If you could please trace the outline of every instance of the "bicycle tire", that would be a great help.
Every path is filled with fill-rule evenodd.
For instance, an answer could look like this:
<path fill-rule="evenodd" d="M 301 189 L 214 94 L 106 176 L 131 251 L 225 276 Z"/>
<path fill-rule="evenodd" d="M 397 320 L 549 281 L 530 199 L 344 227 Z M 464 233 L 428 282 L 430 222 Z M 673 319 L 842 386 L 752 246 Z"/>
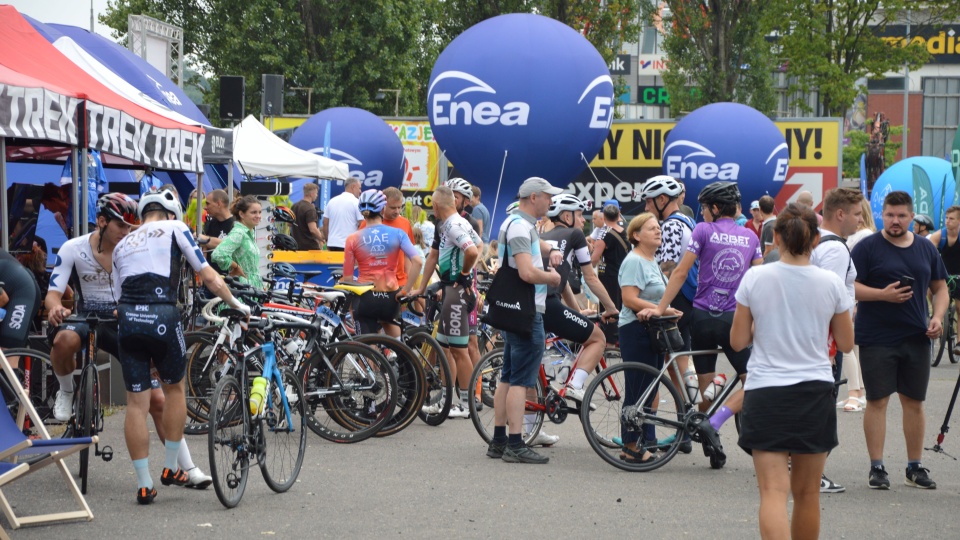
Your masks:
<path fill-rule="evenodd" d="M 586 388 L 584 398 L 585 405 L 581 409 L 581 420 L 584 432 L 590 445 L 603 460 L 620 469 L 633 472 L 648 472 L 663 466 L 675 456 L 682 440 L 682 429 L 658 422 L 665 415 L 681 420 L 685 413 L 685 402 L 668 377 L 659 378 L 654 396 L 657 406 L 656 414 L 652 415 L 640 412 L 643 416 L 643 423 L 655 426 L 657 442 L 644 445 L 655 452 L 656 458 L 646 463 L 630 463 L 620 459 L 621 442 L 626 430 L 623 425 L 623 408 L 632 404 L 625 404 L 626 383 L 627 377 L 644 376 L 654 379 L 658 377 L 659 371 L 649 366 L 635 362 L 622 362 L 602 371 Z"/>
<path fill-rule="evenodd" d="M 79 391 L 77 398 L 78 406 L 76 410 L 76 418 L 77 430 L 80 437 L 91 437 L 94 433 L 96 425 L 94 401 L 97 397 L 95 391 L 95 384 L 96 368 L 92 365 L 86 365 L 81 372 Z M 89 446 L 79 452 L 79 474 L 81 481 L 81 493 L 86 494 L 88 485 L 90 453 Z"/>
<path fill-rule="evenodd" d="M 367 345 L 351 342 L 337 342 L 316 347 L 303 367 L 303 372 L 297 375 L 303 382 L 308 427 L 321 438 L 336 443 L 357 443 L 375 435 L 392 416 L 397 402 L 396 376 L 382 354 Z M 324 358 L 328 360 L 344 384 L 345 388 L 334 388 L 335 378 L 326 365 Z M 364 372 L 355 370 L 358 365 Z"/>
<path fill-rule="evenodd" d="M 367 334 L 354 337 L 353 341 L 377 347 L 381 350 L 393 351 L 393 355 L 386 355 L 387 360 L 397 376 L 397 403 L 393 415 L 375 435 L 377 437 L 385 437 L 398 433 L 410 425 L 421 411 L 427 393 L 426 378 L 424 368 L 417 355 L 411 348 L 399 340 L 383 334 Z"/>
<path fill-rule="evenodd" d="M 209 428 L 208 418 L 211 398 L 216 385 L 217 381 L 205 367 L 206 361 L 213 352 L 211 348 L 215 345 L 215 336 L 204 332 L 188 332 L 183 335 L 187 352 L 185 376 L 185 394 L 187 410 L 187 422 L 184 430 L 186 434 L 199 435 L 206 434 Z"/>
<path fill-rule="evenodd" d="M 500 348 L 483 355 L 471 374 L 470 387 L 478 399 L 469 400 L 470 417 L 476 430 L 485 443 L 489 443 L 492 438 L 494 423 L 494 395 L 499 384 L 503 361 L 503 349 Z M 535 411 L 535 417 L 532 425 L 525 424 L 522 429 L 524 442 L 528 444 L 536 438 L 544 422 L 544 410 Z M 546 390 L 538 376 L 534 389 L 530 389 L 534 394 L 536 402 L 541 405 L 545 404 Z M 525 423 L 531 411 L 525 413 Z M 482 409 L 478 409 L 478 403 L 482 404 Z"/>
<path fill-rule="evenodd" d="M 290 410 L 290 418 L 292 425 L 288 430 L 279 389 L 271 378 L 269 390 L 266 395 L 270 397 L 264 418 L 259 419 L 263 443 L 259 465 L 264 479 L 270 489 L 278 493 L 288 491 L 295 483 L 301 469 L 305 453 L 307 432 L 306 421 L 306 410 L 302 387 L 296 375 L 288 369 L 282 369 L 281 375 Z"/>
<path fill-rule="evenodd" d="M 15 360 L 18 366 L 14 368 L 21 385 L 27 393 L 42 422 L 53 417 L 53 410 L 59 385 L 53 370 L 51 361 L 48 353 L 39 350 L 28 348 L 13 348 L 2 351 L 12 366 Z M 7 407 L 15 421 L 19 411 L 19 402 L 13 391 L 12 386 L 8 386 L 5 373 L 0 371 L 0 382 L 3 386 L 3 395 L 7 403 Z M 24 364 L 24 358 L 30 358 L 30 377 L 27 379 Z"/>
<path fill-rule="evenodd" d="M 949 310 L 947 319 L 948 321 L 948 325 L 945 331 L 948 335 L 949 349 L 949 359 L 951 364 L 957 364 L 960 360 L 960 355 L 956 354 L 955 349 L 957 342 L 957 322 L 953 304 L 948 308 Z"/>
<path fill-rule="evenodd" d="M 453 402 L 454 383 L 451 374 L 449 362 L 439 342 L 424 328 L 418 328 L 404 334 L 403 338 L 406 342 L 418 355 L 423 366 L 426 377 L 426 394 L 424 405 L 418 413 L 419 418 L 428 425 L 435 427 L 441 425 L 447 418 Z M 425 408 L 433 405 L 440 405 L 439 411 L 435 413 L 424 412 Z"/>
<path fill-rule="evenodd" d="M 221 503 L 228 508 L 236 507 L 243 497 L 249 474 L 249 435 L 250 422 L 246 396 L 237 378 L 232 375 L 227 375 L 218 382 L 211 403 L 210 417 L 211 427 L 208 433 L 208 450 L 211 475 L 216 494 Z"/>

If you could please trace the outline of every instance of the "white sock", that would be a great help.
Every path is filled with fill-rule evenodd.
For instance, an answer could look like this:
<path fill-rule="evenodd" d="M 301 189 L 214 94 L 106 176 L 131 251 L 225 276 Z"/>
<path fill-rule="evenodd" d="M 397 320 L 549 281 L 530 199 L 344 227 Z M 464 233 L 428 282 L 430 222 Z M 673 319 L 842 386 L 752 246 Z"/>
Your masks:
<path fill-rule="evenodd" d="M 571 378 L 570 386 L 577 389 L 582 389 L 585 381 L 589 374 L 584 370 L 579 368 L 575 370 L 572 380 Z"/>
<path fill-rule="evenodd" d="M 530 433 L 532 429 L 536 422 L 537 414 L 525 414 L 524 417 L 523 433 Z"/>
<path fill-rule="evenodd" d="M 186 442 L 185 437 L 181 442 L 177 460 L 180 468 L 184 471 L 188 471 L 196 467 L 194 463 Z"/>
<path fill-rule="evenodd" d="M 460 401 L 464 408 L 466 408 L 469 406 L 470 394 L 469 390 L 459 390 Z"/>
<path fill-rule="evenodd" d="M 72 373 L 65 375 L 55 375 L 58 380 L 62 391 L 68 393 L 73 393 L 75 388 L 73 374 Z"/>
<path fill-rule="evenodd" d="M 164 467 L 173 470 L 177 465 L 177 458 L 180 446 L 181 446 L 183 441 L 173 441 L 167 440 L 165 443 L 165 458 Z"/>

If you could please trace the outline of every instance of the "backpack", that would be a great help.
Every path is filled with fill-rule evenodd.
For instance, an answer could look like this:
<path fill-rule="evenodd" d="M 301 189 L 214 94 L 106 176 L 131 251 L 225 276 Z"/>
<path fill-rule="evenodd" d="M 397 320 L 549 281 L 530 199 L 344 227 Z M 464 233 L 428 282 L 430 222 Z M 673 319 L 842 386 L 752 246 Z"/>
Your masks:
<path fill-rule="evenodd" d="M 852 266 L 852 255 L 849 248 L 846 244 L 846 240 L 836 235 L 832 235 L 821 236 L 820 243 L 828 242 L 833 241 L 840 242 L 847 249 L 848 253 L 848 263 L 847 272 L 848 274 Z"/>
<path fill-rule="evenodd" d="M 698 286 L 698 278 L 700 261 L 698 259 L 688 273 L 686 280 L 681 288 L 681 292 L 688 300 L 692 302 L 696 294 Z M 665 222 L 671 220 L 681 221 L 691 232 L 694 228 L 695 224 L 691 218 L 681 213 L 674 213 L 663 221 Z"/>

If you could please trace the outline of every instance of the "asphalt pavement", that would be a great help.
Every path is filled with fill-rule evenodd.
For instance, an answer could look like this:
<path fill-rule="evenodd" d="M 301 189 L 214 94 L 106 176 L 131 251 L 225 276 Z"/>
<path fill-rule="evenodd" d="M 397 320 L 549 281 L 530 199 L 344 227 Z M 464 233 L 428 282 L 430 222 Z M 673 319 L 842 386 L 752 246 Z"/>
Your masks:
<path fill-rule="evenodd" d="M 159 494 L 153 506 L 137 506 L 135 499 L 136 481 L 123 439 L 123 409 L 108 418 L 101 439 L 116 450 L 113 462 L 93 461 L 87 500 L 96 517 L 93 521 L 21 529 L 10 533 L 13 539 L 127 538 L 131 539 L 248 538 L 623 538 L 672 538 L 723 539 L 758 538 L 758 494 L 751 459 L 734 445 L 736 433 L 731 420 L 720 432 L 729 457 L 725 469 L 711 470 L 699 447 L 651 473 L 627 473 L 604 463 L 588 445 L 578 418 L 571 416 L 561 425 L 546 424 L 546 431 L 562 436 L 558 445 L 542 451 L 552 459 L 546 466 L 510 464 L 485 457 L 486 448 L 469 420 L 450 420 L 435 428 L 418 421 L 396 436 L 348 445 L 331 444 L 310 433 L 304 466 L 296 485 L 284 495 L 271 492 L 255 469 L 238 508 L 223 509 L 213 490 L 199 491 L 159 485 L 164 449 L 155 437 L 151 449 L 151 467 Z M 889 411 L 885 459 L 892 485 L 888 492 L 867 489 L 868 460 L 862 430 L 862 413 L 838 412 L 841 445 L 827 461 L 827 476 L 847 487 L 846 493 L 821 495 L 822 516 L 821 539 L 956 538 L 960 512 L 960 461 L 926 451 L 923 462 L 939 486 L 931 492 L 905 486 L 902 478 L 906 460 L 899 403 L 892 400 Z M 73 501 L 59 485 L 60 473 L 52 466 L 3 488 L 6 495 L 20 512 L 65 510 Z M 934 443 L 959 373 L 956 364 L 933 368 L 927 404 L 926 447 Z M 187 437 L 196 463 L 209 472 L 206 436 Z M 944 448 L 960 458 L 960 426 L 946 436 Z M 952 425 L 960 425 L 959 410 Z"/>

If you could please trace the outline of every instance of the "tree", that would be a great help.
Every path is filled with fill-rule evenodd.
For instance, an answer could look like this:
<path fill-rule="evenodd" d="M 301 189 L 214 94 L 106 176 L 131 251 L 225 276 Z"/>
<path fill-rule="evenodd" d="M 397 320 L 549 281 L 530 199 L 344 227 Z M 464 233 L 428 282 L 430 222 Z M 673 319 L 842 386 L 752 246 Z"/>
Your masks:
<path fill-rule="evenodd" d="M 861 91 L 856 82 L 865 77 L 881 77 L 888 72 L 901 71 L 905 63 L 915 70 L 929 59 L 924 47 L 916 43 L 897 47 L 879 35 L 892 23 L 903 21 L 906 9 L 915 9 L 918 3 L 911 0 L 781 0 L 775 3 L 769 13 L 772 28 L 778 32 L 777 51 L 793 81 L 790 91 L 819 92 L 820 116 L 843 116 Z M 960 12 L 960 3 L 956 0 L 941 0 L 933 3 L 921 3 L 925 10 L 912 12 L 912 35 L 926 31 L 945 18 L 955 18 Z"/>
<path fill-rule="evenodd" d="M 675 116 L 710 103 L 729 101 L 747 104 L 767 114 L 772 114 L 775 101 L 770 74 L 774 65 L 769 43 L 765 39 L 764 17 L 772 3 L 765 0 L 731 0 L 722 2 L 702 0 L 667 0 L 660 2 L 642 2 L 642 14 L 645 20 L 664 34 L 663 47 L 669 62 L 662 76 L 671 99 L 671 109 Z"/>

